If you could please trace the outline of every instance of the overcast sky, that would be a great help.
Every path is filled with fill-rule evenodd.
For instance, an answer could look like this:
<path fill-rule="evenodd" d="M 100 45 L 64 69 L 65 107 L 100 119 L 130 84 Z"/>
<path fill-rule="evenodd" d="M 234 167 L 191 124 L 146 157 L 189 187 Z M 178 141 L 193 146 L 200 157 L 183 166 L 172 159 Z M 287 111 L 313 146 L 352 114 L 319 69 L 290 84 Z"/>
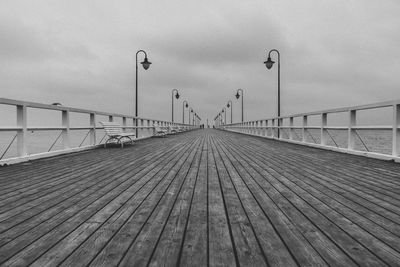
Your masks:
<path fill-rule="evenodd" d="M 277 68 L 268 71 L 263 64 L 270 49 L 277 48 L 281 53 L 282 114 L 287 114 L 400 99 L 400 1 L 396 0 L 307 0 L 252 1 L 222 0 L 191 1 L 187 0 L 132 1 L 37 0 L 33 1 L 1 0 L 0 8 L 0 97 L 44 103 L 59 102 L 66 106 L 129 114 L 134 112 L 135 54 L 139 49 L 145 49 L 152 64 L 149 70 L 139 69 L 139 116 L 171 120 L 171 89 L 178 88 L 181 97 L 176 103 L 176 117 L 182 118 L 182 100 L 187 100 L 202 118 L 212 120 L 229 99 L 234 103 L 234 120 L 239 119 L 240 102 L 233 97 L 239 87 L 244 90 L 245 120 L 267 118 L 276 115 Z"/>

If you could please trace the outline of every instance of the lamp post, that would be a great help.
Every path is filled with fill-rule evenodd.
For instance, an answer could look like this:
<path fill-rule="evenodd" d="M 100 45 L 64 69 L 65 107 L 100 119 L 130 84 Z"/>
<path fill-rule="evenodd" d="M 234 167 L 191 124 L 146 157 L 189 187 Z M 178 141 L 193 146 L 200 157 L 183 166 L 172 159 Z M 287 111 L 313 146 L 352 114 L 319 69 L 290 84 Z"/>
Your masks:
<path fill-rule="evenodd" d="M 235 96 L 238 100 L 241 95 L 242 99 L 241 97 L 242 101 L 241 105 L 242 103 L 242 115 L 241 119 L 243 123 L 244 119 L 244 114 L 243 109 L 244 111 L 243 104 L 243 100 L 244 96 L 243 91 L 242 89 L 238 89 L 237 92 L 237 94 Z M 240 90 L 241 94 L 240 96 L 239 92 Z"/>
<path fill-rule="evenodd" d="M 229 100 L 227 104 L 227 107 L 231 109 L 231 125 L 233 122 L 233 114 L 232 109 L 233 111 L 233 105 L 231 100 Z"/>
<path fill-rule="evenodd" d="M 183 107 L 182 118 L 182 122 L 184 125 L 184 116 L 185 118 L 184 113 L 185 107 L 188 108 L 188 103 L 185 99 L 183 102 Z"/>
<path fill-rule="evenodd" d="M 173 89 L 172 92 L 172 122 L 174 122 L 174 92 L 176 92 L 175 96 L 177 100 L 178 99 L 179 99 L 180 96 L 177 89 Z"/>
<path fill-rule="evenodd" d="M 147 54 L 144 50 L 140 50 L 136 52 L 136 72 L 135 95 L 135 117 L 136 117 L 135 121 L 136 127 L 138 126 L 137 120 L 138 112 L 138 55 L 140 52 L 144 53 L 145 57 L 143 62 L 141 62 L 142 65 L 145 70 L 147 70 L 150 66 L 151 62 L 148 61 Z M 136 129 L 136 137 L 138 137 L 138 128 L 137 127 Z"/>
<path fill-rule="evenodd" d="M 268 55 L 268 59 L 263 63 L 266 65 L 267 69 L 271 69 L 273 65 L 275 62 L 271 60 L 271 52 L 276 52 L 278 56 L 278 106 L 278 138 L 280 138 L 280 118 L 279 120 L 280 114 L 280 54 L 278 50 L 274 49 L 273 49 L 269 51 Z"/>
<path fill-rule="evenodd" d="M 193 113 L 193 109 L 191 107 L 189 110 L 189 122 L 188 120 L 189 124 L 192 124 L 190 118 L 190 114 Z"/>
<path fill-rule="evenodd" d="M 222 109 L 222 113 L 224 113 L 224 126 L 226 123 L 226 109 L 224 106 Z"/>

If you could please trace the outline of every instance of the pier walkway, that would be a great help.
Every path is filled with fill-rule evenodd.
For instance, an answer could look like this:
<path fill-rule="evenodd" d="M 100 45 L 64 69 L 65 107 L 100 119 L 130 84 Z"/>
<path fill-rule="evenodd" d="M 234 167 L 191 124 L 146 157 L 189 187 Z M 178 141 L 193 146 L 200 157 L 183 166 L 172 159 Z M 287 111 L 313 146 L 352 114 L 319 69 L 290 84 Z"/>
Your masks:
<path fill-rule="evenodd" d="M 193 131 L 161 138 L 146 139 L 124 148 L 103 148 L 28 162 L 0 168 L 0 265 L 11 266 L 162 266 L 400 266 L 400 164 L 393 163 L 218 130 L 207 129 Z"/>

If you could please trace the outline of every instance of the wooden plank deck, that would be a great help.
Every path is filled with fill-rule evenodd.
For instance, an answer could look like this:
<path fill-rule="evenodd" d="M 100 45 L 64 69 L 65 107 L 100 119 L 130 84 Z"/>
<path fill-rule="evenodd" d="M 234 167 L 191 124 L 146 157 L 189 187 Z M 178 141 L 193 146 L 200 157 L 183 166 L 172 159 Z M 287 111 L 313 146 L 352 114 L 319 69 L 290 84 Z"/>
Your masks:
<path fill-rule="evenodd" d="M 400 266 L 400 164 L 381 161 L 217 130 L 199 130 L 166 137 L 144 140 L 123 149 L 117 148 L 100 149 L 34 161 L 0 168 L 0 265 L 8 266 L 270 266 Z"/>

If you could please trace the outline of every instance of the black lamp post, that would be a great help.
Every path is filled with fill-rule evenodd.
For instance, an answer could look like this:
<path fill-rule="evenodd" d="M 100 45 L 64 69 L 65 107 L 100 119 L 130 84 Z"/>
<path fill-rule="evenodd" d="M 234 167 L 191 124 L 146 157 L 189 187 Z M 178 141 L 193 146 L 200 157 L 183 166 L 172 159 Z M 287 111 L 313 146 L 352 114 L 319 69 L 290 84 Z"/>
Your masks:
<path fill-rule="evenodd" d="M 182 118 L 182 122 L 184 125 L 184 113 L 185 107 L 188 108 L 188 103 L 185 99 L 183 102 L 183 107 Z"/>
<path fill-rule="evenodd" d="M 173 89 L 172 92 L 172 122 L 174 122 L 174 92 L 176 92 L 175 96 L 177 100 L 178 99 L 179 99 L 180 96 L 177 89 Z"/>
<path fill-rule="evenodd" d="M 226 122 L 226 109 L 227 108 L 223 107 L 221 112 L 224 113 L 224 123 L 223 123 L 225 126 Z"/>
<path fill-rule="evenodd" d="M 263 63 L 266 65 L 267 69 L 271 69 L 273 65 L 275 62 L 271 60 L 271 56 L 270 58 L 271 52 L 276 52 L 278 56 L 278 138 L 280 138 L 280 118 L 279 120 L 280 114 L 280 54 L 278 50 L 274 49 L 273 49 L 269 51 L 268 55 L 268 59 Z"/>
<path fill-rule="evenodd" d="M 192 113 L 193 113 L 193 109 L 191 107 L 189 110 L 189 124 L 192 124 L 190 118 L 190 114 Z M 192 114 L 192 115 L 193 115 L 193 114 Z"/>
<path fill-rule="evenodd" d="M 148 61 L 147 54 L 144 50 L 140 50 L 136 52 L 136 72 L 135 95 L 135 117 L 139 116 L 138 115 L 138 55 L 140 52 L 144 53 L 145 57 L 143 62 L 141 62 L 142 65 L 145 70 L 147 70 L 150 66 L 152 63 Z M 136 137 L 138 137 L 138 128 L 136 128 Z M 136 127 L 138 126 L 137 119 L 136 117 L 135 121 Z"/>
<path fill-rule="evenodd" d="M 227 107 L 231 109 L 231 125 L 233 122 L 233 115 L 232 108 L 233 110 L 233 105 L 231 100 L 229 100 L 227 104 Z"/>
<path fill-rule="evenodd" d="M 237 94 L 235 96 L 238 100 L 241 95 L 242 99 L 241 97 L 242 103 L 241 103 L 242 105 L 242 115 L 241 119 L 243 123 L 244 119 L 244 114 L 243 109 L 244 111 L 243 104 L 243 98 L 244 96 L 243 91 L 242 89 L 238 89 L 237 92 Z M 240 96 L 239 92 L 240 90 L 241 94 Z"/>

